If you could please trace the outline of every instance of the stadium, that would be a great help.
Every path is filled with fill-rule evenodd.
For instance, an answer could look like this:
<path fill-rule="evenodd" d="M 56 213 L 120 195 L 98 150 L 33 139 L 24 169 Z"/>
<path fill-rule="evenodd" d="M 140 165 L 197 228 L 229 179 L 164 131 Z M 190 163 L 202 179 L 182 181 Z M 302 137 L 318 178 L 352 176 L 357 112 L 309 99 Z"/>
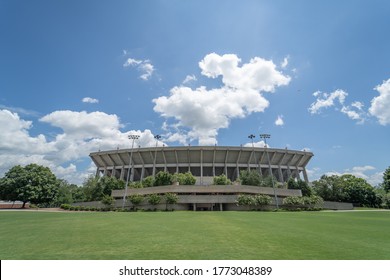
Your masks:
<path fill-rule="evenodd" d="M 277 179 L 276 185 L 282 184 L 292 177 L 308 182 L 306 167 L 313 156 L 312 152 L 284 149 L 249 147 L 197 146 L 163 147 L 154 147 L 110 150 L 91 153 L 90 157 L 97 167 L 96 176 L 114 176 L 125 181 L 140 181 L 149 176 L 153 176 L 160 171 L 165 171 L 172 174 L 190 172 L 196 177 L 196 184 L 192 186 L 159 186 L 151 188 L 120 190 L 114 190 L 111 195 L 117 199 L 118 206 L 122 198 L 134 194 L 143 194 L 141 195 L 172 193 L 178 194 L 179 199 L 175 209 L 186 210 L 237 210 L 236 200 L 239 194 L 263 194 L 270 195 L 273 199 L 273 204 L 276 205 L 276 198 L 280 205 L 283 198 L 289 196 L 301 196 L 301 191 L 281 188 L 272 188 L 252 186 L 243 186 L 237 183 L 230 186 L 218 186 L 212 185 L 213 177 L 225 174 L 233 183 L 238 178 L 241 170 L 255 170 L 265 177 L 271 174 Z"/>

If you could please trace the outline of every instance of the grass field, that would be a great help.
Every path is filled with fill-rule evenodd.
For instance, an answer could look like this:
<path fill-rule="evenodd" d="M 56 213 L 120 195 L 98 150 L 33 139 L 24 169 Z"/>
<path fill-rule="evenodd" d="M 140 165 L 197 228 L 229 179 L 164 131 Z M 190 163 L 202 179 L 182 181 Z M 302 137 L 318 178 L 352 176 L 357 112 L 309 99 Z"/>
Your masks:
<path fill-rule="evenodd" d="M 207 259 L 318 259 L 390 259 L 390 211 L 318 212 L 146 212 L 127 213 L 111 212 L 53 212 L 31 211 L 0 211 L 0 259 L 89 259 L 93 260 L 102 259 L 181 259 L 186 260 Z"/>

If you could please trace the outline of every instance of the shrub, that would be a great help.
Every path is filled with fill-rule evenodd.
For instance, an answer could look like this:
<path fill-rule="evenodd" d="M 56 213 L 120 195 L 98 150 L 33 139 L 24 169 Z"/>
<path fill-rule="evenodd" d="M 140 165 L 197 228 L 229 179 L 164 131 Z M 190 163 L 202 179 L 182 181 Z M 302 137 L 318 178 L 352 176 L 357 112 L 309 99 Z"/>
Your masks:
<path fill-rule="evenodd" d="M 72 205 L 66 204 L 61 204 L 60 208 L 65 210 L 69 210 L 71 206 Z"/>
<path fill-rule="evenodd" d="M 128 185 L 129 188 L 143 188 L 144 186 L 142 182 L 130 182 Z"/>
<path fill-rule="evenodd" d="M 167 193 L 163 196 L 165 197 L 166 206 L 166 210 L 168 210 L 168 204 L 176 204 L 178 202 L 178 198 L 179 198 L 177 194 L 173 193 Z"/>
<path fill-rule="evenodd" d="M 161 171 L 157 173 L 154 179 L 154 186 L 158 186 L 171 185 L 173 181 L 173 175 L 169 173 L 164 171 Z"/>
<path fill-rule="evenodd" d="M 130 196 L 129 196 L 128 200 L 133 204 L 133 208 L 135 208 L 135 210 L 137 206 L 144 200 L 144 196 L 140 194 L 134 194 Z"/>
<path fill-rule="evenodd" d="M 213 178 L 213 184 L 216 185 L 231 185 L 232 183 L 230 179 L 229 180 L 225 174 L 221 174 L 220 176 L 217 176 Z"/>
<path fill-rule="evenodd" d="M 242 185 L 260 186 L 262 182 L 262 178 L 260 174 L 255 170 L 242 170 L 241 172 L 240 170 L 240 175 L 239 177 Z"/>
<path fill-rule="evenodd" d="M 148 196 L 148 203 L 152 205 L 156 205 L 160 203 L 161 201 L 161 196 L 157 194 L 152 194 Z"/>
<path fill-rule="evenodd" d="M 192 174 L 191 172 L 188 172 L 184 173 L 178 173 L 174 174 L 172 180 L 173 182 L 177 182 L 181 185 L 195 185 L 196 181 L 196 179 Z"/>
<path fill-rule="evenodd" d="M 154 186 L 154 182 L 155 180 L 153 176 L 149 176 L 145 178 L 144 178 L 142 182 L 143 187 L 152 187 Z"/>
<path fill-rule="evenodd" d="M 239 195 L 238 195 L 236 203 L 240 206 L 249 206 L 254 205 L 255 201 L 254 200 L 254 196 L 251 195 L 241 194 Z"/>
<path fill-rule="evenodd" d="M 272 200 L 272 198 L 270 196 L 266 195 L 259 194 L 255 196 L 254 197 L 254 204 L 257 206 L 263 206 L 271 204 Z"/>

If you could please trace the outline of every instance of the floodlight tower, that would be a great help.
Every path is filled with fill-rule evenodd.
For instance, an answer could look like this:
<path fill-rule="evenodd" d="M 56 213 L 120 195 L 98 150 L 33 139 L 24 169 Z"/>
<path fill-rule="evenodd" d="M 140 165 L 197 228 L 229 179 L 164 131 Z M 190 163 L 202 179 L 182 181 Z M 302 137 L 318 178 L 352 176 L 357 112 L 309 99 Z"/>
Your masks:
<path fill-rule="evenodd" d="M 131 139 L 132 141 L 132 145 L 130 154 L 129 165 L 126 181 L 125 192 L 123 198 L 122 209 L 124 209 L 125 204 L 127 195 L 128 185 L 131 174 L 132 164 L 133 166 L 132 156 L 133 152 L 134 142 L 137 138 L 138 140 L 140 136 L 135 134 L 130 134 L 129 136 L 128 134 L 128 139 Z"/>
<path fill-rule="evenodd" d="M 252 148 L 254 148 L 254 144 L 253 140 L 255 137 L 255 135 L 251 134 L 247 137 L 251 139 L 252 144 Z"/>
<path fill-rule="evenodd" d="M 276 204 L 276 208 L 279 209 L 279 205 L 278 200 L 276 193 L 275 186 L 273 178 L 273 176 L 270 159 L 269 156 L 267 144 L 266 139 L 270 139 L 271 135 L 269 134 L 260 134 L 260 138 L 263 139 L 264 139 L 265 144 L 265 148 L 268 162 L 269 168 L 269 173 L 271 177 L 272 184 L 274 195 L 275 200 Z"/>
<path fill-rule="evenodd" d="M 153 168 L 153 176 L 155 176 L 156 164 L 157 152 L 158 142 L 160 138 L 161 140 L 161 136 L 159 135 L 155 135 L 154 137 L 156 140 L 156 146 L 154 159 Z"/>

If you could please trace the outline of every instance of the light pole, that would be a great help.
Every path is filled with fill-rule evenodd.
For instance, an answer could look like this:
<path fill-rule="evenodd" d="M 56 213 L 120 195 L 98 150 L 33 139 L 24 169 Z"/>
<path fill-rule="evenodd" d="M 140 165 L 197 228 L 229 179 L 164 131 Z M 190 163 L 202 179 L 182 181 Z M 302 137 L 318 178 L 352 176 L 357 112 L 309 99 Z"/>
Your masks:
<path fill-rule="evenodd" d="M 254 148 L 254 144 L 253 140 L 255 137 L 255 135 L 251 134 L 247 137 L 251 139 L 252 144 L 252 148 Z"/>
<path fill-rule="evenodd" d="M 131 134 L 129 136 L 128 134 L 128 139 L 131 139 L 132 141 L 132 145 L 130 154 L 129 165 L 126 181 L 125 192 L 123 198 L 122 210 L 123 209 L 124 209 L 125 204 L 127 195 L 128 186 L 130 175 L 131 174 L 130 171 L 132 167 L 132 156 L 134 144 L 134 141 L 140 137 L 139 135 Z"/>
<path fill-rule="evenodd" d="M 155 176 L 156 164 L 157 151 L 158 143 L 159 139 L 161 139 L 161 136 L 159 135 L 155 135 L 154 137 L 156 140 L 156 146 L 154 159 L 153 170 L 153 176 Z"/>
<path fill-rule="evenodd" d="M 271 177 L 272 184 L 274 195 L 275 200 L 276 204 L 276 208 L 279 209 L 278 199 L 276 193 L 273 177 L 273 176 L 270 159 L 269 156 L 267 144 L 266 139 L 269 139 L 271 135 L 269 134 L 260 134 L 260 138 L 263 139 L 264 139 L 266 152 L 269 168 L 269 173 Z"/>

